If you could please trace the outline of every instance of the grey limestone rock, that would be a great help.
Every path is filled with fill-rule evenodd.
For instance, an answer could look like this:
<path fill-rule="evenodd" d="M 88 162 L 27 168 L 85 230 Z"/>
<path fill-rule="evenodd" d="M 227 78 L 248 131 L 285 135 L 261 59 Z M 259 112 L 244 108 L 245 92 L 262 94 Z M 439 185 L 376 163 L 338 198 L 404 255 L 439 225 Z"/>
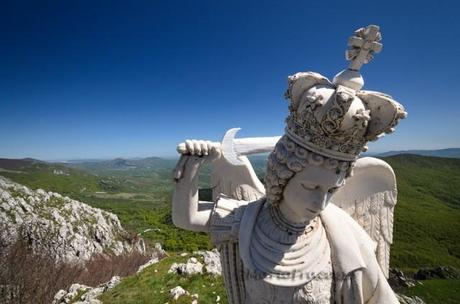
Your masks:
<path fill-rule="evenodd" d="M 211 274 L 220 276 L 222 273 L 222 268 L 220 259 L 220 255 L 219 251 L 215 248 L 211 251 L 200 251 L 194 252 L 194 254 L 198 254 L 202 256 L 204 260 L 205 268 L 206 272 Z"/>
<path fill-rule="evenodd" d="M 427 268 L 422 268 L 416 272 L 414 276 L 416 280 L 438 279 L 459 279 L 460 277 L 460 272 L 456 269 L 452 267 L 448 266 L 437 266 L 439 267 Z"/>
<path fill-rule="evenodd" d="M 65 290 L 61 290 L 57 292 L 52 303 L 53 304 L 65 304 L 69 303 L 84 304 L 97 304 L 102 303 L 97 298 L 102 294 L 108 290 L 112 289 L 120 283 L 121 279 L 119 276 L 114 276 L 107 282 L 96 287 L 90 287 L 85 285 L 77 284 L 72 284 L 67 291 Z M 76 297 L 80 291 L 85 291 L 77 299 Z"/>
<path fill-rule="evenodd" d="M 190 257 L 186 263 L 173 263 L 168 271 L 168 273 L 176 273 L 178 274 L 188 276 L 186 275 L 201 274 L 203 273 L 203 264 L 197 260 L 198 259 L 194 257 Z"/>
<path fill-rule="evenodd" d="M 425 304 L 425 302 L 420 298 L 416 296 L 411 297 L 399 294 L 396 294 L 397 297 L 400 303 L 401 304 Z"/>
<path fill-rule="evenodd" d="M 119 220 L 116 215 L 90 206 L 80 202 L 53 192 L 47 192 L 41 189 L 33 190 L 0 176 L 0 247 L 8 246 L 21 239 L 32 246 L 33 251 L 51 255 L 60 261 L 71 263 L 87 261 L 95 254 L 110 254 L 119 255 L 134 251 L 145 252 L 145 246 L 140 238 L 134 242 L 129 241 L 129 234 L 123 229 Z"/>
<path fill-rule="evenodd" d="M 180 286 L 177 286 L 170 290 L 170 295 L 173 300 L 177 300 L 180 297 L 184 295 L 189 295 L 189 292 L 184 289 Z"/>

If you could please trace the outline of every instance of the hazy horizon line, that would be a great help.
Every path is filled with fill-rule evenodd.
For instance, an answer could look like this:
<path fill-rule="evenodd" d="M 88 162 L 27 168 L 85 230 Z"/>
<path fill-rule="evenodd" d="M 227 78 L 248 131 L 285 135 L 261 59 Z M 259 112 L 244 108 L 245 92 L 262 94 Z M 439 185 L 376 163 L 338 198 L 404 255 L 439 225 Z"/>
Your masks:
<path fill-rule="evenodd" d="M 6 157 L 0 156 L 0 158 L 7 159 L 15 159 L 20 160 L 27 159 L 31 159 L 48 162 L 60 162 L 83 161 L 104 161 L 118 159 L 123 159 L 130 160 L 150 158 L 173 159 L 178 159 L 178 154 L 173 155 L 169 154 L 170 155 L 157 155 L 135 156 L 112 156 L 90 157 L 86 157 L 48 158 L 30 157 L 32 156 L 20 157 Z M 452 149 L 460 149 L 460 145 L 456 147 L 451 147 L 432 149 L 426 149 L 414 148 L 416 149 L 387 150 L 368 152 L 361 154 L 364 156 L 370 156 L 383 154 L 391 152 L 399 152 L 422 151 L 436 151 Z M 264 154 L 263 152 L 259 154 Z"/>

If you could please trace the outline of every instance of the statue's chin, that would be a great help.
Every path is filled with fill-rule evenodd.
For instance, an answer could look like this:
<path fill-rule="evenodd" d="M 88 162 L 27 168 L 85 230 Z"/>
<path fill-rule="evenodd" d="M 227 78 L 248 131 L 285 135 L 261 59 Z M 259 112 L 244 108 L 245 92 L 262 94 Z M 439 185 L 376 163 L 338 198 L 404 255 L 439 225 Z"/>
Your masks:
<path fill-rule="evenodd" d="M 304 213 L 306 217 L 311 218 L 313 218 L 317 216 L 322 210 L 314 210 L 307 208 L 305 208 L 305 213 Z"/>
<path fill-rule="evenodd" d="M 309 223 L 317 217 L 322 212 L 305 212 L 303 217 L 303 221 L 301 222 L 306 223 L 308 224 Z"/>

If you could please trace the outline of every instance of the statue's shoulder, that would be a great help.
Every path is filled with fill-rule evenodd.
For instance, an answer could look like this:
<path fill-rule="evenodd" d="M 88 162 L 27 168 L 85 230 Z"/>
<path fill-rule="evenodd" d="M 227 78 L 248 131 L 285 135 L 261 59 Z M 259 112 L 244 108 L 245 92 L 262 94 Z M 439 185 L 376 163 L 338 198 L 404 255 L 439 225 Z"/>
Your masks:
<path fill-rule="evenodd" d="M 255 206 L 261 204 L 262 200 L 251 201 L 239 200 L 234 199 L 227 196 L 221 195 L 216 202 L 212 211 L 209 223 L 209 231 L 212 243 L 216 246 L 224 242 L 237 242 L 239 233 L 240 224 L 244 214 L 248 209 L 251 210 Z"/>
<path fill-rule="evenodd" d="M 379 274 L 381 271 L 375 255 L 376 244 L 359 224 L 346 212 L 337 206 L 330 204 L 321 214 L 321 218 L 326 230 L 333 255 L 334 272 L 342 275 L 342 277 L 348 276 L 356 270 L 362 270 L 364 275 L 369 282 L 371 282 L 370 286 L 376 286 L 378 281 Z"/>
<path fill-rule="evenodd" d="M 325 225 L 333 254 L 332 255 L 334 272 L 337 278 L 342 278 L 349 277 L 353 279 L 355 271 L 361 272 L 361 277 L 360 281 L 364 282 L 360 288 L 366 303 L 398 303 L 396 298 L 384 275 L 375 255 L 376 244 L 362 227 L 346 212 L 334 204 L 330 204 L 321 214 L 321 219 Z M 348 293 L 352 294 L 353 290 L 342 290 L 341 293 Z"/>
<path fill-rule="evenodd" d="M 341 237 L 348 238 L 351 234 L 359 243 L 363 244 L 372 251 L 374 251 L 376 244 L 370 237 L 363 227 L 360 226 L 358 222 L 343 209 L 333 204 L 329 204 L 325 210 L 321 214 L 321 218 L 327 229 L 335 235 L 330 235 L 330 237 L 335 238 Z"/>

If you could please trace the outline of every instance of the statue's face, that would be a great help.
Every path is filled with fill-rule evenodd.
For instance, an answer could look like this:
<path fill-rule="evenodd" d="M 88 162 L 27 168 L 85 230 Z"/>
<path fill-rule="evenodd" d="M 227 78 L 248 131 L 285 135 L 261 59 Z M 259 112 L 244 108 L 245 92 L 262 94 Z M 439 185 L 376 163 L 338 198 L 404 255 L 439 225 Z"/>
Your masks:
<path fill-rule="evenodd" d="M 309 164 L 301 171 L 297 173 L 292 177 L 284 188 L 283 197 L 281 204 L 285 204 L 292 213 L 297 215 L 300 218 L 307 219 L 312 218 L 319 214 L 327 205 L 333 192 L 344 184 L 345 176 L 345 172 L 338 174 L 334 171 L 320 166 L 311 165 Z"/>

